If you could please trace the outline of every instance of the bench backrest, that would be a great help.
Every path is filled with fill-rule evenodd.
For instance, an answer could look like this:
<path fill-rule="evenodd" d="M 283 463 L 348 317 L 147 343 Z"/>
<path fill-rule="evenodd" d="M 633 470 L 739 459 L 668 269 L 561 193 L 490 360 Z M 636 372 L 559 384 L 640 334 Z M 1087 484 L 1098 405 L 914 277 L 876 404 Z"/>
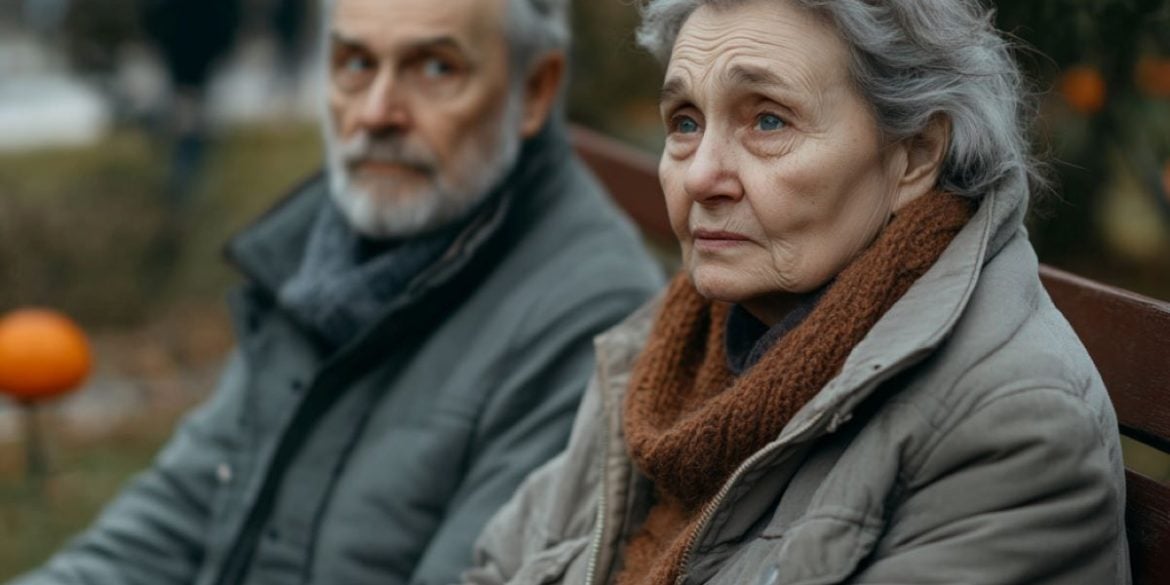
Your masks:
<path fill-rule="evenodd" d="M 1070 322 L 1092 357 L 1108 389 L 1120 422 L 1122 435 L 1165 453 L 1170 451 L 1170 305 L 1098 283 L 1042 265 L 1041 278 L 1054 302 Z M 1134 583 L 1138 585 L 1170 584 L 1170 487 L 1131 468 L 1127 468 L 1127 527 L 1134 570 Z"/>
<path fill-rule="evenodd" d="M 1063 312 L 1084 343 L 1106 383 L 1119 418 L 1122 434 L 1166 454 L 1170 452 L 1170 305 L 1043 266 L 1040 275 L 1056 306 Z M 573 140 L 577 151 L 625 211 L 638 224 L 648 239 L 674 244 L 657 175 L 657 161 L 653 156 L 590 130 L 578 127 L 573 129 Z M 1127 528 L 1136 585 L 1162 585 L 1170 582 L 1170 486 L 1127 467 Z"/>

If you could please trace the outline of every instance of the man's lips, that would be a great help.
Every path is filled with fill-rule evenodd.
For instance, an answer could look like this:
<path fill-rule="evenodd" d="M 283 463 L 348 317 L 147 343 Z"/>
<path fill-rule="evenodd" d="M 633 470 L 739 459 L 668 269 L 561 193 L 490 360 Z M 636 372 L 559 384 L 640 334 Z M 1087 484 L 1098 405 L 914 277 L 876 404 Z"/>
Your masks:
<path fill-rule="evenodd" d="M 419 166 L 399 162 L 377 161 L 365 161 L 357 161 L 350 166 L 354 171 L 358 172 L 382 175 L 400 175 L 405 173 L 414 174 L 426 174 L 427 170 Z"/>
<path fill-rule="evenodd" d="M 732 247 L 751 241 L 749 237 L 738 233 L 720 230 L 696 229 L 692 231 L 692 235 L 695 245 L 702 248 L 716 249 Z"/>

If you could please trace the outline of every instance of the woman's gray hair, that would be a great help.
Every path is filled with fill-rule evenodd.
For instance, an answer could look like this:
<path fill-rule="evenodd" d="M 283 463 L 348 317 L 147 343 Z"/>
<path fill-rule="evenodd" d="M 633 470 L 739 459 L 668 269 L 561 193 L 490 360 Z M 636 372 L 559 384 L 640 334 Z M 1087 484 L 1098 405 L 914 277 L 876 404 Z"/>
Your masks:
<path fill-rule="evenodd" d="M 940 175 L 938 188 L 969 197 L 980 197 L 1012 183 L 1043 185 L 1040 167 L 1032 155 L 1027 133 L 1033 114 L 1025 105 L 1024 79 L 1012 55 L 1012 46 L 998 33 L 993 23 L 993 13 L 976 0 L 786 0 L 829 19 L 850 49 L 852 79 L 871 106 L 886 140 L 893 142 L 919 135 L 937 115 L 950 121 L 950 142 Z M 751 0 L 645 0 L 637 42 L 664 62 L 668 61 L 675 41 L 685 21 L 699 6 L 730 7 Z"/>

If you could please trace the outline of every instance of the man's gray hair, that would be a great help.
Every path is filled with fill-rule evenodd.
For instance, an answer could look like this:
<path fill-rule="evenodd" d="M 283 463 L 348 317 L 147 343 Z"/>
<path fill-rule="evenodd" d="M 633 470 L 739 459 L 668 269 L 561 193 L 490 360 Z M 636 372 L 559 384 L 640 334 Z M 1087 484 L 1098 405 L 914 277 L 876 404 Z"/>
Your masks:
<path fill-rule="evenodd" d="M 886 140 L 894 142 L 921 134 L 935 116 L 944 116 L 950 123 L 951 135 L 938 186 L 945 191 L 976 198 L 1014 183 L 1020 186 L 1043 183 L 1038 164 L 1032 155 L 1027 135 L 1033 112 L 1025 106 L 1024 80 L 1012 55 L 1012 46 L 994 29 L 993 13 L 976 0 L 772 0 L 790 2 L 829 19 L 851 51 L 851 78 L 871 106 Z M 730 7 L 750 0 L 644 0 L 638 43 L 666 63 L 685 20 L 700 6 Z"/>
<path fill-rule="evenodd" d="M 513 76 L 527 77 L 528 69 L 541 57 L 550 52 L 559 50 L 567 52 L 570 42 L 569 9 L 570 0 L 507 0 L 509 4 L 507 12 L 505 25 L 511 51 Z"/>
<path fill-rule="evenodd" d="M 522 79 L 526 77 L 527 70 L 542 56 L 552 51 L 561 50 L 567 52 L 570 43 L 569 0 L 505 0 L 508 4 L 504 23 L 509 45 L 513 76 Z M 328 51 L 329 29 L 334 8 L 339 0 L 321 0 L 322 14 L 322 50 Z"/>

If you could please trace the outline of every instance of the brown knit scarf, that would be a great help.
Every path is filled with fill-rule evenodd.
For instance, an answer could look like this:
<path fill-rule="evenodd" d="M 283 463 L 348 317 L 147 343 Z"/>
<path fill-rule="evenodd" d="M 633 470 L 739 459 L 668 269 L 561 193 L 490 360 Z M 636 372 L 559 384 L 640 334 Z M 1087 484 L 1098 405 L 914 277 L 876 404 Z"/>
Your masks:
<path fill-rule="evenodd" d="M 931 267 L 974 212 L 969 200 L 952 195 L 930 194 L 911 203 L 898 213 L 869 248 L 840 273 L 808 317 L 774 345 L 757 363 L 737 378 L 728 368 L 724 344 L 725 325 L 730 305 L 701 298 L 686 274 L 679 274 L 672 282 L 646 344 L 635 365 L 624 407 L 624 432 L 634 464 L 654 482 L 657 499 L 640 531 L 627 543 L 624 568 L 618 577 L 618 585 L 673 585 L 680 572 L 684 554 L 696 532 L 699 514 L 738 466 L 752 454 L 777 437 L 789 420 L 839 371 L 849 354 L 882 315 Z"/>

